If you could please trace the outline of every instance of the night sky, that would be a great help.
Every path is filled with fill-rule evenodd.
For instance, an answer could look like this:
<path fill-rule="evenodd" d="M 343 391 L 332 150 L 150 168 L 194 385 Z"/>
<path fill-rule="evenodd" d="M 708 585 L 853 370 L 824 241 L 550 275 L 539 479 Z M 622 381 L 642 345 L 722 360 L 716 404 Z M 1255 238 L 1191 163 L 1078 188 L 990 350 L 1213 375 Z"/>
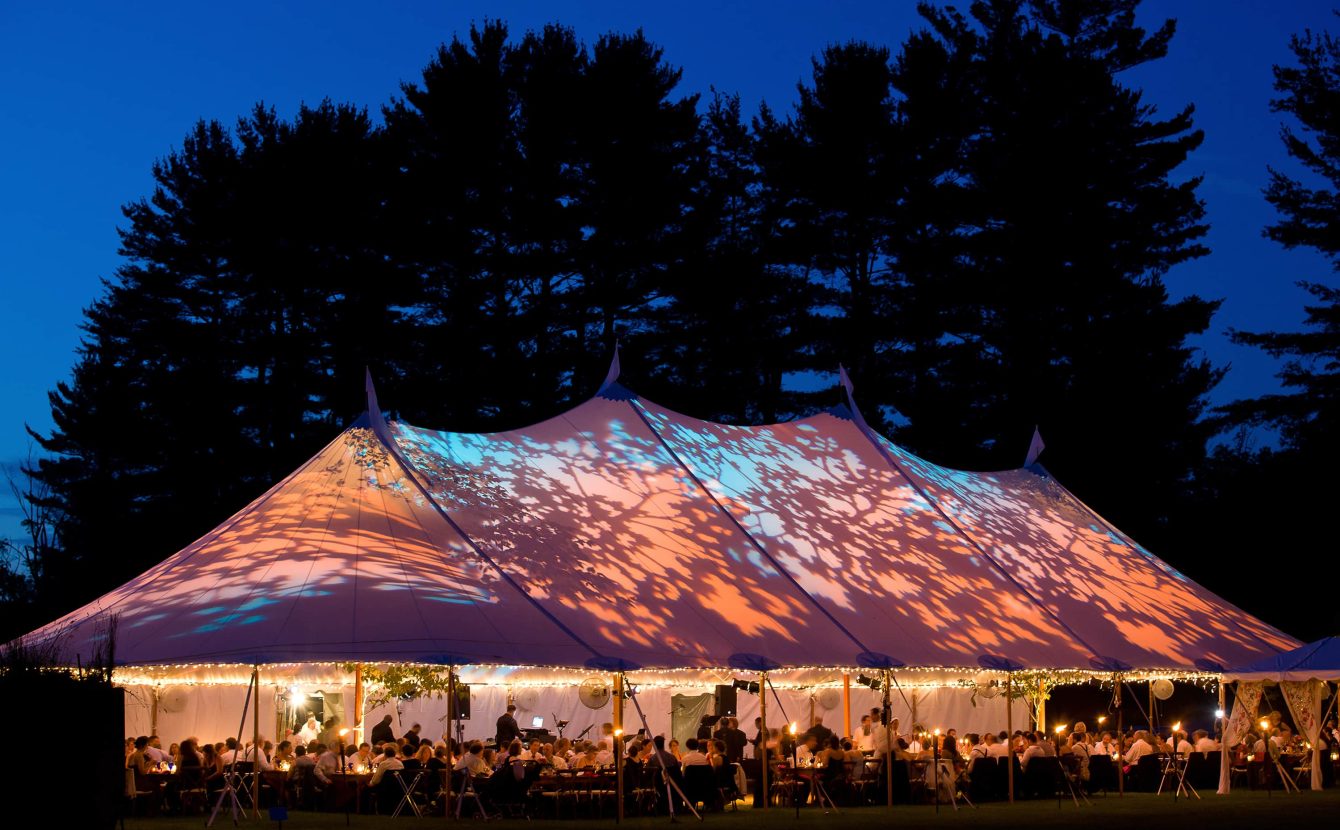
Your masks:
<path fill-rule="evenodd" d="M 121 204 L 151 193 L 150 164 L 176 146 L 198 118 L 231 122 L 260 100 L 290 115 L 300 102 L 351 101 L 377 112 L 405 80 L 415 81 L 438 44 L 488 16 L 508 21 L 516 34 L 555 21 L 571 26 L 588 42 L 605 32 L 643 29 L 683 71 L 682 92 L 707 92 L 709 87 L 740 94 L 748 112 L 764 100 L 780 111 L 790 109 L 797 81 L 809 78 L 810 58 L 829 43 L 861 38 L 895 47 L 919 24 L 913 2 L 819 2 L 495 3 L 228 3 L 8 4 L 0 19 L 0 73 L 6 98 L 0 128 L 0 353 L 6 357 L 0 372 L 0 464 L 13 465 L 28 450 L 24 424 L 48 430 L 47 390 L 69 375 L 83 311 L 116 267 Z M 1169 57 L 1122 76 L 1165 114 L 1192 102 L 1207 140 L 1180 172 L 1206 177 L 1199 193 L 1208 206 L 1210 256 L 1176 268 L 1166 279 L 1175 296 L 1193 293 L 1227 300 L 1201 345 L 1216 363 L 1233 365 L 1215 401 L 1254 395 L 1274 388 L 1274 362 L 1259 353 L 1227 344 L 1226 329 L 1293 328 L 1301 321 L 1304 293 L 1292 285 L 1299 279 L 1324 279 L 1329 267 L 1315 254 L 1284 251 L 1260 235 L 1274 213 L 1260 194 L 1270 164 L 1297 175 L 1278 141 L 1280 118 L 1269 111 L 1272 64 L 1289 62 L 1288 37 L 1307 28 L 1340 30 L 1329 3 L 1299 0 L 1273 5 L 1243 0 L 1146 0 L 1141 21 L 1151 30 L 1169 15 L 1180 21 Z M 17 510 L 4 492 L 0 494 L 0 536 L 17 534 Z"/>

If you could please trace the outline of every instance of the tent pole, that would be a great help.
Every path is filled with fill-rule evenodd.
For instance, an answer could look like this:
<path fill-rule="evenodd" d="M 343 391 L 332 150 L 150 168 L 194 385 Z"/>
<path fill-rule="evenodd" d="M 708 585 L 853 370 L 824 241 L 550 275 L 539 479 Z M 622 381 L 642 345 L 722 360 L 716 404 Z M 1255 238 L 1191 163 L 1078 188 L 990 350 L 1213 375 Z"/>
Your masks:
<path fill-rule="evenodd" d="M 850 695 L 850 677 L 849 673 L 843 673 L 843 735 L 852 735 L 851 722 Z"/>
<path fill-rule="evenodd" d="M 893 743 L 896 737 L 892 731 L 891 703 L 890 694 L 890 671 L 885 668 L 882 686 L 883 690 L 883 702 L 881 727 L 884 732 L 884 740 L 886 747 L 884 762 L 884 768 L 886 783 L 886 790 L 887 806 L 892 809 L 894 797 L 892 775 Z"/>
<path fill-rule="evenodd" d="M 160 687 L 154 686 L 152 690 L 151 723 L 150 735 L 157 735 L 158 724 Z"/>
<path fill-rule="evenodd" d="M 1046 689 L 1045 680 L 1040 678 L 1038 684 L 1038 702 L 1036 712 L 1036 730 L 1046 732 L 1045 712 L 1046 710 Z"/>
<path fill-rule="evenodd" d="M 613 748 L 615 767 L 616 799 L 616 824 L 622 823 L 625 809 L 624 798 L 624 764 L 622 759 L 623 707 L 623 673 L 616 672 L 613 677 L 614 699 L 613 714 L 614 736 L 614 744 Z"/>
<path fill-rule="evenodd" d="M 759 671 L 760 726 L 760 737 L 759 748 L 761 757 L 760 770 L 760 796 L 763 800 L 763 809 L 768 809 L 770 800 L 769 795 L 768 770 L 770 759 L 768 748 L 768 740 L 769 736 L 766 717 L 767 677 L 767 671 Z"/>
<path fill-rule="evenodd" d="M 447 733 L 446 738 L 446 743 L 448 747 L 448 761 L 445 785 L 443 789 L 444 817 L 448 822 L 452 820 L 452 783 L 454 775 L 454 757 L 451 749 L 455 742 L 455 717 L 457 709 L 457 679 L 453 667 L 448 665 L 448 684 L 446 722 Z M 461 747 L 457 747 L 457 751 L 463 752 Z"/>
<path fill-rule="evenodd" d="M 361 663 L 356 663 L 354 671 L 354 742 L 359 745 L 363 742 L 364 728 L 364 694 Z"/>
<path fill-rule="evenodd" d="M 259 807 L 260 779 L 262 750 L 259 740 L 259 666 L 254 664 L 253 674 L 254 693 L 256 704 L 253 708 L 253 750 L 252 754 L 253 772 L 253 805 L 256 817 L 260 817 Z"/>
<path fill-rule="evenodd" d="M 1009 797 L 1009 803 L 1014 804 L 1014 775 L 1013 766 L 1015 758 L 1012 719 L 1012 672 L 1007 672 L 1006 686 L 1007 722 L 1007 786 Z"/>
<path fill-rule="evenodd" d="M 1119 672 L 1114 675 L 1115 687 L 1115 703 L 1118 714 L 1118 737 L 1119 757 L 1116 765 L 1118 777 L 1118 792 L 1120 798 L 1124 795 L 1124 773 L 1122 765 L 1124 761 L 1126 750 L 1124 743 L 1124 718 L 1121 699 L 1122 681 Z"/>
<path fill-rule="evenodd" d="M 1157 713 L 1155 708 L 1156 702 L 1153 691 L 1153 678 L 1149 682 L 1148 696 L 1149 706 L 1149 716 L 1151 737 L 1154 737 L 1157 729 Z"/>
<path fill-rule="evenodd" d="M 1226 689 L 1222 674 L 1218 686 L 1218 710 L 1223 713 L 1224 717 L 1218 719 L 1217 726 L 1219 732 L 1220 758 L 1220 784 L 1218 790 L 1218 794 L 1228 794 L 1231 775 L 1230 770 L 1229 748 L 1227 744 L 1227 730 Z"/>

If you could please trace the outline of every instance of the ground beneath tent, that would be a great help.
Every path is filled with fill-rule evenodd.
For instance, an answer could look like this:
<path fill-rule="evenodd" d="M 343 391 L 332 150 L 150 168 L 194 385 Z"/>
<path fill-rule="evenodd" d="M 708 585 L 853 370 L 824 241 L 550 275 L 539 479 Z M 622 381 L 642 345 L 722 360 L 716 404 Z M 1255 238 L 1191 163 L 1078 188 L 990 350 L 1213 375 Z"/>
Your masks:
<path fill-rule="evenodd" d="M 1040 801 L 983 805 L 977 810 L 962 808 L 956 813 L 945 805 L 937 816 L 932 806 L 847 809 L 839 817 L 813 808 L 803 810 L 798 822 L 793 811 L 782 808 L 708 814 L 703 826 L 720 830 L 779 830 L 789 827 L 832 828 L 843 830 L 913 830 L 954 827 L 975 830 L 999 827 L 1055 828 L 1109 828 L 1122 830 L 1164 828 L 1216 830 L 1245 827 L 1279 830 L 1297 827 L 1323 828 L 1340 826 L 1340 789 L 1289 796 L 1259 792 L 1236 792 L 1228 798 L 1209 795 L 1197 802 L 1140 794 L 1094 798 L 1093 806 L 1074 807 L 1070 802 Z M 419 825 L 450 826 L 444 819 L 404 820 L 373 816 L 349 816 L 342 814 L 293 812 L 282 827 L 303 830 L 310 828 L 372 828 Z M 125 830 L 199 830 L 205 822 L 199 817 L 127 818 Z M 614 827 L 614 820 L 538 820 L 490 821 L 487 826 L 501 830 L 553 826 L 565 828 L 598 824 Z M 630 819 L 621 826 L 643 830 L 669 826 L 668 818 Z M 279 827 L 263 813 L 261 821 L 243 821 L 242 827 Z M 215 828 L 230 828 L 233 823 L 222 815 Z M 459 825 L 484 826 L 482 822 L 463 820 Z M 690 817 L 680 825 L 697 824 Z"/>

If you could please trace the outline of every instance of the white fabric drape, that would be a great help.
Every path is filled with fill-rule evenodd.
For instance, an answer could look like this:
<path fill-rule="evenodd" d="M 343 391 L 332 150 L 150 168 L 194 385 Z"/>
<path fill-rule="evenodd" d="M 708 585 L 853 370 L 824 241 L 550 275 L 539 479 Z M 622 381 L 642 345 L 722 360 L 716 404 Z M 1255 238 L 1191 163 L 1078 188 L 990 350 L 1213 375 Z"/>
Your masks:
<path fill-rule="evenodd" d="M 1322 682 L 1314 680 L 1300 681 L 1285 681 L 1280 684 L 1287 705 L 1295 725 L 1312 746 L 1311 759 L 1311 789 L 1320 791 L 1322 787 L 1320 759 L 1321 702 Z"/>
<path fill-rule="evenodd" d="M 1231 715 L 1226 725 L 1220 751 L 1227 753 L 1242 740 L 1251 728 L 1251 723 L 1255 718 L 1263 692 L 1264 684 L 1260 682 L 1238 682 L 1236 697 Z M 1229 765 L 1221 765 L 1221 773 L 1218 794 L 1229 794 L 1231 773 Z"/>

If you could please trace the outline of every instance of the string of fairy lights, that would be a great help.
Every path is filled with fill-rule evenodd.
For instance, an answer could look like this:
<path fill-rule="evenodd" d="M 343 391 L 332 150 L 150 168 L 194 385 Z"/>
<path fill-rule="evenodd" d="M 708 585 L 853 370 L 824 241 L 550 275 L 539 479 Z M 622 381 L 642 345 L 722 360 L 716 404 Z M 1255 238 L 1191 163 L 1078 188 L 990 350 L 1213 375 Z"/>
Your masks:
<path fill-rule="evenodd" d="M 165 665 L 119 667 L 113 673 L 113 682 L 122 686 L 184 685 L 189 686 L 233 686 L 250 684 L 253 670 L 259 668 L 261 685 L 289 687 L 295 684 L 348 684 L 353 676 L 338 663 L 267 663 L 258 667 L 246 664 L 197 662 Z M 472 685 L 517 688 L 537 688 L 573 685 L 590 676 L 602 674 L 599 670 L 554 666 L 479 663 L 450 667 L 440 664 L 371 662 L 376 666 L 394 665 L 443 670 L 451 668 Z M 1220 675 L 1206 672 L 1165 669 L 1133 670 L 1117 674 L 1086 669 L 1028 669 L 1012 674 L 1016 681 L 1049 686 L 1096 684 L 1110 689 L 1119 677 L 1123 683 L 1146 682 L 1162 679 L 1191 684 L 1211 693 L 1217 690 Z M 1003 684 L 1009 675 L 1005 672 L 963 667 L 904 667 L 890 673 L 902 688 L 969 688 L 989 683 Z M 643 688 L 675 688 L 729 682 L 737 676 L 753 676 L 757 673 L 718 667 L 685 667 L 631 670 L 625 673 Z M 842 688 L 845 682 L 872 670 L 838 666 L 792 666 L 769 673 L 774 688 L 793 690 Z M 803 674 L 818 674 L 815 678 L 793 677 Z"/>

